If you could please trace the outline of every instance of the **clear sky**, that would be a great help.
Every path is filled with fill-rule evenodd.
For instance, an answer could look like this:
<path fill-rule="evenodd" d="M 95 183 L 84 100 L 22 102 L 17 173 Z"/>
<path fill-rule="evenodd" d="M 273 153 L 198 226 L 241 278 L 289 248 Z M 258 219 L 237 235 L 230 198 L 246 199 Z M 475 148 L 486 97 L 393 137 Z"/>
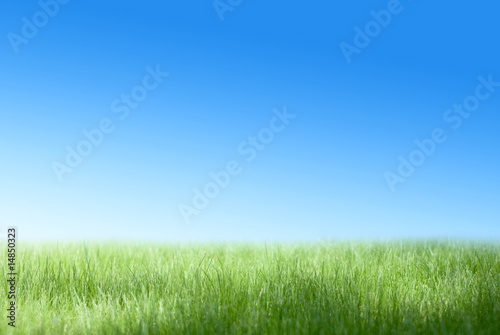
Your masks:
<path fill-rule="evenodd" d="M 500 83 L 499 4 L 494 2 L 440 1 L 248 1 L 125 1 L 32 0 L 0 4 L 0 156 L 0 221 L 2 226 L 17 225 L 22 239 L 73 239 L 88 238 L 190 241 L 203 240 L 314 240 L 328 238 L 409 238 L 432 237 L 500 238 L 500 131 Z"/>

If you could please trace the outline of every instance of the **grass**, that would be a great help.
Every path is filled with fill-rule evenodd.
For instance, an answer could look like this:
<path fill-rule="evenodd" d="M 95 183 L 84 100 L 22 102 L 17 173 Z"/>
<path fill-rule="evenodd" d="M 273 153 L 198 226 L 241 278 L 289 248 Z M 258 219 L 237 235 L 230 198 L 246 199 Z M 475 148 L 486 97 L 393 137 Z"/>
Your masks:
<path fill-rule="evenodd" d="M 500 334 L 500 246 L 496 244 L 475 244 L 456 242 L 335 243 L 271 245 L 186 245 L 68 244 L 56 246 L 22 245 L 18 251 L 18 313 L 15 331 L 8 325 L 4 315 L 0 327 L 1 334 L 422 334 Z M 0 266 L 5 270 L 7 258 L 0 259 Z M 5 315 L 8 301 L 5 297 L 2 309 Z M 3 284 L 7 279 L 4 271 L 1 276 Z"/>

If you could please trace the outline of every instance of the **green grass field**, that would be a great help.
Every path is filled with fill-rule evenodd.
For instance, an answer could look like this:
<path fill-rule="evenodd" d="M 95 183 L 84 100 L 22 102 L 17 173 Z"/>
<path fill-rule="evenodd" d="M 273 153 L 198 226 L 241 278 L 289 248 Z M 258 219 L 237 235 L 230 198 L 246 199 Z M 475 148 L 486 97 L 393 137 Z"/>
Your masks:
<path fill-rule="evenodd" d="M 7 284 L 5 288 L 1 333 L 6 334 L 422 334 L 500 334 L 500 245 L 452 242 L 330 243 L 311 244 L 253 245 L 169 245 L 83 244 L 51 246 L 34 246 L 20 244 L 16 261 L 19 267 L 16 329 L 7 326 Z M 6 268 L 7 257 L 3 257 L 0 263 L 2 270 Z M 6 283 L 6 274 L 3 270 L 1 282 Z"/>

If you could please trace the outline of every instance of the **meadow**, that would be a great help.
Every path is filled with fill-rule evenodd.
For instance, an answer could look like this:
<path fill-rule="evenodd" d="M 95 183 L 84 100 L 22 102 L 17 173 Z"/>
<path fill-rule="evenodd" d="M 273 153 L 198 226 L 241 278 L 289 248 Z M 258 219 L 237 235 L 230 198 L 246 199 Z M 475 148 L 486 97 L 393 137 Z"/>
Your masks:
<path fill-rule="evenodd" d="M 423 334 L 500 334 L 500 245 L 493 243 L 474 243 L 451 241 L 399 241 L 395 242 L 332 242 L 288 244 L 194 244 L 190 245 L 115 243 L 20 244 L 16 260 L 18 268 L 16 329 L 7 326 L 8 319 L 2 314 L 1 334 Z M 7 314 L 7 285 L 4 285 L 3 314 Z M 0 268 L 6 269 L 7 257 L 0 259 Z M 7 281 L 6 271 L 2 271 L 2 283 Z"/>

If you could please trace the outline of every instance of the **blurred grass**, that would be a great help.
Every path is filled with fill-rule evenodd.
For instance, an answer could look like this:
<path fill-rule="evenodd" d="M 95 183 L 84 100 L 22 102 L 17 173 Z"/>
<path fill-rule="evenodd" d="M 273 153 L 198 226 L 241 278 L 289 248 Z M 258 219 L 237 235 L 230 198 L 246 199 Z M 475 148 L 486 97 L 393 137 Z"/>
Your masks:
<path fill-rule="evenodd" d="M 500 246 L 496 244 L 474 244 L 462 242 L 336 243 L 255 245 L 233 244 L 207 245 L 177 245 L 106 243 L 43 245 L 20 245 L 17 256 L 18 270 L 18 312 L 15 332 L 7 325 L 7 300 L 6 270 L 1 275 L 5 290 L 0 334 L 400 334 L 500 334 Z M 1 269 L 6 269 L 7 255 L 0 260 Z"/>

